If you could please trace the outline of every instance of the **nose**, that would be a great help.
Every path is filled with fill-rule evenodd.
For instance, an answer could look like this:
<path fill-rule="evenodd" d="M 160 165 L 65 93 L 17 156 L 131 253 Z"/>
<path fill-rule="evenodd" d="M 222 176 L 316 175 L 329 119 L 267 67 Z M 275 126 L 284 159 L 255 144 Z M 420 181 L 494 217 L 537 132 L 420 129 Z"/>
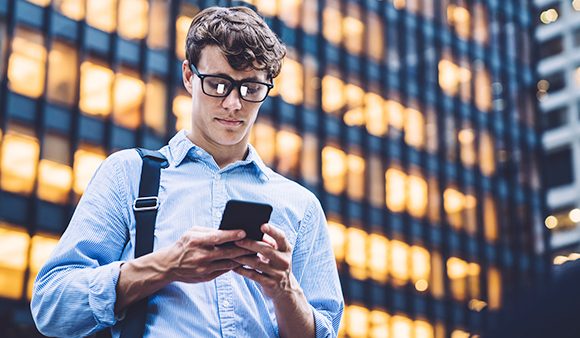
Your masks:
<path fill-rule="evenodd" d="M 223 99 L 222 104 L 223 107 L 229 110 L 238 110 L 242 108 L 241 97 L 240 97 L 238 88 L 236 86 L 230 93 L 230 94 Z"/>

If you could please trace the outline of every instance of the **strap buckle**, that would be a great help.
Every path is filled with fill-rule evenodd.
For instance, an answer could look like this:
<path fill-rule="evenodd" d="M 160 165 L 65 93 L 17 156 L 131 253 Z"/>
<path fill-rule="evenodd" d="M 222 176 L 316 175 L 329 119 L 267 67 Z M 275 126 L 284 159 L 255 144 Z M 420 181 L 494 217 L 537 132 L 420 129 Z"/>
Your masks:
<path fill-rule="evenodd" d="M 157 210 L 159 207 L 159 198 L 156 196 L 152 196 L 148 197 L 138 197 L 138 198 L 134 200 L 133 206 L 133 210 L 136 211 L 140 211 Z"/>

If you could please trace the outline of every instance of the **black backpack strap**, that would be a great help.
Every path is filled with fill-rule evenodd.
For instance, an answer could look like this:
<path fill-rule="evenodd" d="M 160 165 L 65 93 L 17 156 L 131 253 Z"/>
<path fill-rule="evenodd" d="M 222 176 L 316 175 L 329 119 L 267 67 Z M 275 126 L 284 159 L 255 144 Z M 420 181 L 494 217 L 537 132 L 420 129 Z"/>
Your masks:
<path fill-rule="evenodd" d="M 142 169 L 139 190 L 139 197 L 133 202 L 133 207 L 136 223 L 135 258 L 145 255 L 153 251 L 154 237 L 154 232 L 159 201 L 158 196 L 160 180 L 160 172 L 162 168 L 168 167 L 168 160 L 158 151 L 154 151 L 141 148 L 135 148 L 142 159 Z M 142 337 L 144 332 L 147 311 L 148 297 L 147 297 L 129 306 L 121 330 L 120 338 L 129 338 Z"/>

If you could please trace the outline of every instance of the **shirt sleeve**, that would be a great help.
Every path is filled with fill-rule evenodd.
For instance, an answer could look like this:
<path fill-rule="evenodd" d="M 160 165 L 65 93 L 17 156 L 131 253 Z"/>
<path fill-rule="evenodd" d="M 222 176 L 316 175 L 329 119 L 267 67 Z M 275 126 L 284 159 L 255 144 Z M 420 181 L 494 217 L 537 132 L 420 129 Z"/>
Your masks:
<path fill-rule="evenodd" d="M 307 299 L 313 310 L 315 323 L 316 337 L 336 337 L 344 308 L 344 301 L 335 260 L 331 245 L 326 223 L 326 218 L 318 200 L 314 197 L 301 223 L 293 255 L 292 271 L 300 284 Z"/>
<path fill-rule="evenodd" d="M 47 336 L 70 337 L 86 336 L 116 323 L 114 308 L 116 297 L 116 286 L 121 265 L 120 258 L 128 239 L 129 210 L 121 156 L 121 152 L 112 155 L 103 162 L 93 177 L 82 197 L 65 232 L 48 260 L 39 272 L 35 281 L 31 303 L 32 315 L 39 331 Z"/>

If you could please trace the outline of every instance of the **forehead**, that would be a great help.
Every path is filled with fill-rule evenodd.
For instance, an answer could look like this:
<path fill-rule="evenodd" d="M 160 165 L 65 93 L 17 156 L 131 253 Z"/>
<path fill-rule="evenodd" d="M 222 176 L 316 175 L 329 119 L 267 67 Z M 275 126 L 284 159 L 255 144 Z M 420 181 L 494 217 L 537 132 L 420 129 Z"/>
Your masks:
<path fill-rule="evenodd" d="M 221 51 L 219 47 L 211 45 L 204 47 L 200 54 L 200 58 L 198 62 L 197 67 L 201 73 L 214 74 L 222 74 L 227 75 L 235 79 L 243 79 L 254 78 L 262 81 L 266 81 L 267 77 L 266 71 L 261 71 L 251 68 L 244 70 L 237 70 L 231 67 L 226 58 Z"/>

